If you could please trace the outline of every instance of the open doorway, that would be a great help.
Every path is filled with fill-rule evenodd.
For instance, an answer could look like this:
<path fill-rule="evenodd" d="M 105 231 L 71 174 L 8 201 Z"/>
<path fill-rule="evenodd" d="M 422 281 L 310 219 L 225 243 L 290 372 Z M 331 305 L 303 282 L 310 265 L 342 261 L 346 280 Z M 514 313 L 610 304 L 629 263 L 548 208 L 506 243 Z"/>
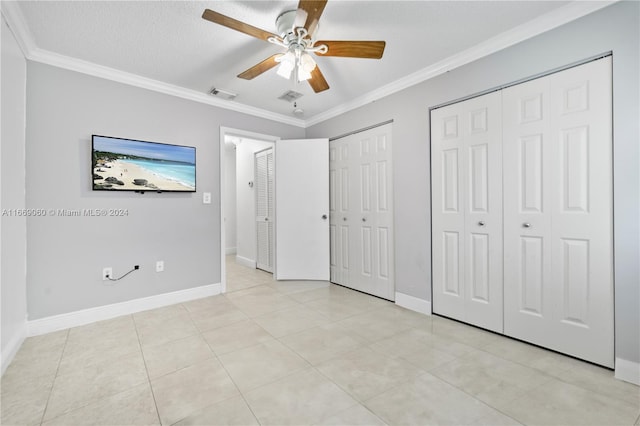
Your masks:
<path fill-rule="evenodd" d="M 227 267 L 238 265 L 255 270 L 259 262 L 258 237 L 258 231 L 266 227 L 257 223 L 258 215 L 256 200 L 256 154 L 267 149 L 273 149 L 275 142 L 279 137 L 223 127 L 220 134 L 221 146 L 220 151 L 221 189 L 221 283 L 223 292 L 240 289 L 243 285 L 250 286 L 250 282 L 245 283 L 239 282 L 227 283 Z M 235 279 L 239 274 L 229 274 L 230 279 Z M 269 274 L 271 280 L 273 275 Z"/>

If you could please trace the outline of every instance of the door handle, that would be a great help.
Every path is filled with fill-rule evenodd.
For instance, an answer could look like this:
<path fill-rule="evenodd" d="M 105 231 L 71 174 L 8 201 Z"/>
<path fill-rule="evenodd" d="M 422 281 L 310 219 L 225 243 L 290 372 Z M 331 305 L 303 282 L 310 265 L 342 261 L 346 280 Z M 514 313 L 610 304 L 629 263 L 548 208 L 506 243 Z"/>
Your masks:
<path fill-rule="evenodd" d="M 347 217 L 343 217 L 343 221 L 347 221 Z"/>
<path fill-rule="evenodd" d="M 479 221 L 478 224 L 480 226 L 485 226 L 485 222 L 483 221 Z"/>
<path fill-rule="evenodd" d="M 323 216 L 322 214 L 322 219 L 325 220 L 327 219 L 327 215 L 325 213 Z"/>
<path fill-rule="evenodd" d="M 366 218 L 362 218 L 362 222 L 366 222 Z"/>
<path fill-rule="evenodd" d="M 267 216 L 266 218 L 265 216 L 264 221 L 268 221 L 269 220 Z"/>
<path fill-rule="evenodd" d="M 522 227 L 523 226 L 525 228 L 530 228 L 531 226 L 531 224 L 529 223 L 523 223 Z"/>

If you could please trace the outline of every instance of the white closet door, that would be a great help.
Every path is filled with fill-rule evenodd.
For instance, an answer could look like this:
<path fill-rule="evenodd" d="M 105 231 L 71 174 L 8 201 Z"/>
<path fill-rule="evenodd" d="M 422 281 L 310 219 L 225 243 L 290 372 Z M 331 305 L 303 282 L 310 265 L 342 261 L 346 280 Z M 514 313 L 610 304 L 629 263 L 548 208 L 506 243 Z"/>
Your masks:
<path fill-rule="evenodd" d="M 611 58 L 606 58 L 503 90 L 504 153 L 505 193 L 504 225 L 505 245 L 505 334 L 613 368 L 612 183 Z"/>
<path fill-rule="evenodd" d="M 331 266 L 331 282 L 346 286 L 350 285 L 349 279 L 350 257 L 349 248 L 351 215 L 354 215 L 350 210 L 350 178 L 349 174 L 350 144 L 343 139 L 330 142 L 329 155 L 330 172 L 329 176 L 330 188 L 330 218 Z"/>
<path fill-rule="evenodd" d="M 354 231 L 351 235 L 351 256 L 353 260 L 349 279 L 354 288 L 367 293 L 390 300 L 395 299 L 394 269 L 392 184 L 391 123 L 350 136 L 353 155 L 349 162 L 352 177 L 354 182 L 352 186 L 353 196 L 351 227 Z"/>
<path fill-rule="evenodd" d="M 257 268 L 273 273 L 273 205 L 274 201 L 273 196 L 274 185 L 273 166 L 273 148 L 255 153 L 255 183 L 256 205 L 256 223 L 257 259 L 256 263 Z"/>
<path fill-rule="evenodd" d="M 433 304 L 434 312 L 498 332 L 503 331 L 502 212 L 501 135 L 501 96 L 499 92 L 489 94 L 434 110 L 431 114 L 432 195 L 433 286 Z"/>
<path fill-rule="evenodd" d="M 391 139 L 392 124 L 388 124 L 352 135 L 330 142 L 331 232 L 331 274 L 333 282 L 386 299 L 393 300 L 395 295 L 394 272 L 392 174 Z"/>

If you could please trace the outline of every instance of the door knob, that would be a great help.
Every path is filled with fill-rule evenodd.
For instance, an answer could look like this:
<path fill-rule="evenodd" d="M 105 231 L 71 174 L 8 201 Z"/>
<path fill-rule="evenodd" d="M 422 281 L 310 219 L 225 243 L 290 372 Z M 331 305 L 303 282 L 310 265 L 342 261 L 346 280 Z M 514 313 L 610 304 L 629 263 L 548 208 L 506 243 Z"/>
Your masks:
<path fill-rule="evenodd" d="M 269 220 L 267 216 L 266 218 L 265 216 L 264 221 L 268 221 Z"/>
<path fill-rule="evenodd" d="M 362 218 L 362 222 L 366 222 L 366 218 Z"/>
<path fill-rule="evenodd" d="M 327 219 L 327 215 L 325 213 L 323 216 L 322 214 L 322 219 L 325 220 Z"/>
<path fill-rule="evenodd" d="M 525 228 L 530 228 L 531 226 L 531 224 L 529 223 L 523 223 L 522 227 L 523 226 Z"/>
<path fill-rule="evenodd" d="M 347 221 L 347 218 L 345 217 L 343 217 L 343 221 Z"/>
<path fill-rule="evenodd" d="M 480 226 L 484 226 L 485 224 L 485 222 L 483 221 L 479 221 L 478 224 Z"/>

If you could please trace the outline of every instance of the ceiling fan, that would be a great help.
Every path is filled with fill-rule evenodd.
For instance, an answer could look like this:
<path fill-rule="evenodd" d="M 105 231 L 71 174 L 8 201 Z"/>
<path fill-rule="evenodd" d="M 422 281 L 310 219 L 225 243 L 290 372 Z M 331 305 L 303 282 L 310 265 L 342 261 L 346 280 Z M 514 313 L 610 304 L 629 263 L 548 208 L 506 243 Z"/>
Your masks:
<path fill-rule="evenodd" d="M 298 10 L 290 10 L 283 13 L 276 19 L 276 27 L 279 35 L 258 28 L 208 9 L 204 11 L 202 18 L 210 21 L 282 47 L 286 49 L 283 53 L 277 53 L 239 74 L 239 78 L 250 80 L 279 65 L 278 74 L 286 78 L 294 77 L 298 81 L 307 80 L 312 88 L 317 93 L 329 89 L 329 85 L 311 55 L 359 58 L 381 59 L 385 46 L 385 41 L 346 41 L 342 40 L 332 41 L 314 41 L 314 35 L 318 27 L 318 22 L 328 0 L 299 0 Z"/>

